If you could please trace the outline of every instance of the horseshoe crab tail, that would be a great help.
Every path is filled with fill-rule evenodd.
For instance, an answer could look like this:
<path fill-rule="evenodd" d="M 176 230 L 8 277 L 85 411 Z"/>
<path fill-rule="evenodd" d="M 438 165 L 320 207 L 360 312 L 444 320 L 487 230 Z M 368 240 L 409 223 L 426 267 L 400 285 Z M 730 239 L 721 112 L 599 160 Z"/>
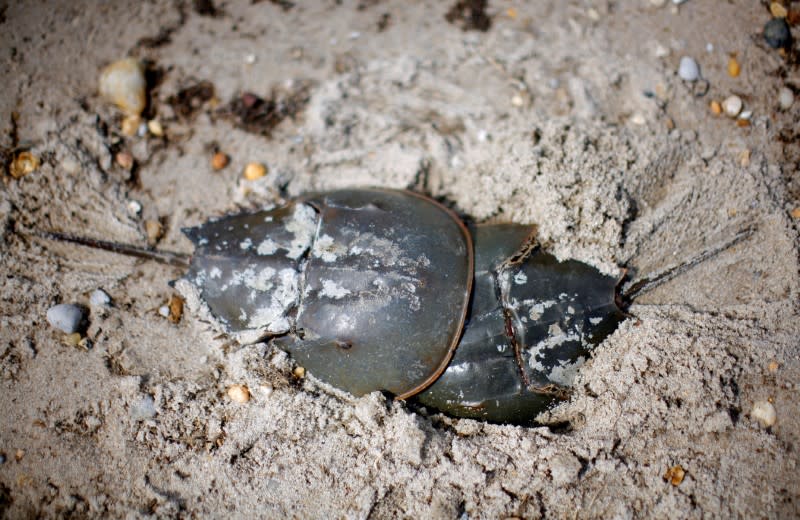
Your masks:
<path fill-rule="evenodd" d="M 129 244 L 124 244 L 111 241 L 100 240 L 92 238 L 65 233 L 50 231 L 34 231 L 33 235 L 46 239 L 72 243 L 125 255 L 141 258 L 172 266 L 184 268 L 188 268 L 190 264 L 190 255 L 167 251 L 154 250 Z"/>
<path fill-rule="evenodd" d="M 623 302 L 629 304 L 639 296 L 650 291 L 659 286 L 690 270 L 699 264 L 715 256 L 748 238 L 756 231 L 756 227 L 749 227 L 739 232 L 730 239 L 686 261 L 675 266 L 669 267 L 662 271 L 625 284 L 620 290 L 619 294 Z"/>

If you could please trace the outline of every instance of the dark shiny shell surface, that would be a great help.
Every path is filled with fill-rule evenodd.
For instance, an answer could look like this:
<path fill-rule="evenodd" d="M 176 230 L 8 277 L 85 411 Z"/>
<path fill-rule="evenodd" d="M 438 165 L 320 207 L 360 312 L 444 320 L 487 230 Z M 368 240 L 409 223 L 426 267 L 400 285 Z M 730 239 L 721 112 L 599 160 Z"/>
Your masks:
<path fill-rule="evenodd" d="M 505 423 L 531 424 L 537 414 L 567 395 L 578 367 L 587 359 L 592 348 L 610 334 L 624 317 L 615 302 L 617 280 L 601 273 L 589 265 L 573 260 L 562 262 L 535 247 L 531 240 L 532 227 L 511 225 L 478 226 L 473 232 L 476 254 L 475 288 L 463 336 L 450 365 L 437 381 L 417 397 L 421 403 L 452 415 Z"/>
<path fill-rule="evenodd" d="M 473 252 L 470 234 L 459 218 L 432 199 L 408 192 L 376 189 L 357 189 L 309 195 L 281 208 L 214 220 L 185 232 L 197 247 L 186 279 L 199 293 L 199 299 L 224 330 L 250 342 L 269 336 L 317 378 L 357 396 L 378 390 L 391 392 L 401 398 L 412 395 L 431 383 L 446 368 L 462 331 L 472 285 Z"/>

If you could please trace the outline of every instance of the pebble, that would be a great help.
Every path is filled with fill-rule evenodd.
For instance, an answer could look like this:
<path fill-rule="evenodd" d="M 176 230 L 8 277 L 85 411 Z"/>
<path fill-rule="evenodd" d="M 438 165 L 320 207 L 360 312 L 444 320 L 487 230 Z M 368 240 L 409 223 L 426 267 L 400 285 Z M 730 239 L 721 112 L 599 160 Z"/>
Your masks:
<path fill-rule="evenodd" d="M 785 48 L 789 46 L 791 42 L 791 35 L 790 30 L 785 18 L 773 18 L 764 25 L 764 37 L 768 45 L 774 48 Z"/>
<path fill-rule="evenodd" d="M 107 66 L 101 73 L 99 82 L 101 95 L 116 105 L 126 114 L 130 116 L 139 116 L 145 108 L 146 100 L 146 82 L 143 65 L 136 58 L 128 58 L 114 62 Z"/>
<path fill-rule="evenodd" d="M 81 167 L 81 165 L 76 158 L 69 156 L 71 157 L 65 157 L 61 162 L 61 166 L 67 173 L 74 174 L 78 172 Z"/>
<path fill-rule="evenodd" d="M 693 58 L 686 56 L 681 58 L 678 70 L 678 74 L 680 78 L 686 81 L 696 81 L 700 76 L 699 66 Z"/>
<path fill-rule="evenodd" d="M 715 115 L 720 115 L 722 112 L 722 108 L 719 102 L 715 100 L 710 102 L 710 108 L 711 112 Z"/>
<path fill-rule="evenodd" d="M 159 315 L 160 315 L 165 318 L 168 318 L 170 314 L 169 307 L 166 305 L 162 305 L 158 310 Z"/>
<path fill-rule="evenodd" d="M 722 107 L 726 115 L 730 117 L 735 117 L 741 112 L 743 105 L 741 98 L 735 95 L 732 95 L 725 99 L 722 104 Z"/>
<path fill-rule="evenodd" d="M 267 167 L 260 163 L 249 163 L 245 168 L 243 175 L 245 179 L 251 181 L 256 180 L 263 177 L 267 174 Z"/>
<path fill-rule="evenodd" d="M 142 207 L 141 203 L 135 200 L 130 200 L 127 206 L 129 211 L 131 215 L 136 216 L 138 216 L 141 212 L 142 211 Z"/>
<path fill-rule="evenodd" d="M 795 207 L 797 208 L 792 209 L 790 213 L 791 217 L 795 219 L 800 219 L 800 207 Z"/>
<path fill-rule="evenodd" d="M 116 164 L 126 170 L 130 171 L 133 167 L 134 163 L 134 159 L 133 155 L 129 152 L 125 151 L 120 151 L 115 156 L 115 160 Z"/>
<path fill-rule="evenodd" d="M 213 169 L 217 171 L 224 169 L 229 163 L 229 158 L 227 154 L 220 152 L 216 152 L 212 158 L 211 164 Z"/>
<path fill-rule="evenodd" d="M 792 90 L 787 87 L 782 87 L 780 91 L 778 96 L 780 108 L 783 110 L 788 110 L 792 105 L 794 101 L 794 95 Z"/>
<path fill-rule="evenodd" d="M 786 7 L 779 2 L 775 1 L 770 3 L 770 11 L 773 17 L 778 18 L 786 18 L 788 14 Z"/>
<path fill-rule="evenodd" d="M 734 78 L 739 76 L 741 68 L 738 62 L 735 57 L 730 57 L 728 62 L 727 69 L 729 76 L 734 77 Z"/>
<path fill-rule="evenodd" d="M 99 288 L 94 290 L 91 294 L 89 299 L 92 306 L 100 307 L 109 306 L 111 303 L 111 297 L 102 289 Z"/>
<path fill-rule="evenodd" d="M 79 332 L 85 324 L 85 310 L 82 306 L 74 304 L 58 304 L 48 309 L 46 317 L 50 325 L 68 334 Z"/>
<path fill-rule="evenodd" d="M 640 126 L 645 124 L 646 120 L 644 116 L 640 113 L 636 111 L 630 119 L 633 124 L 638 125 Z"/>
<path fill-rule="evenodd" d="M 148 130 L 153 136 L 158 137 L 163 137 L 164 133 L 163 125 L 156 119 L 148 121 L 147 126 Z"/>
<path fill-rule="evenodd" d="M 759 401 L 754 404 L 751 413 L 751 417 L 756 420 L 764 427 L 768 427 L 772 426 L 776 423 L 777 417 L 776 411 L 772 403 L 768 401 Z"/>
<path fill-rule="evenodd" d="M 299 379 L 303 378 L 305 375 L 305 368 L 300 366 L 297 367 L 296 366 L 292 372 L 295 377 Z"/>
<path fill-rule="evenodd" d="M 247 386 L 238 384 L 230 386 L 227 390 L 227 394 L 230 399 L 235 402 L 241 404 L 247 403 L 250 399 L 250 392 Z"/>

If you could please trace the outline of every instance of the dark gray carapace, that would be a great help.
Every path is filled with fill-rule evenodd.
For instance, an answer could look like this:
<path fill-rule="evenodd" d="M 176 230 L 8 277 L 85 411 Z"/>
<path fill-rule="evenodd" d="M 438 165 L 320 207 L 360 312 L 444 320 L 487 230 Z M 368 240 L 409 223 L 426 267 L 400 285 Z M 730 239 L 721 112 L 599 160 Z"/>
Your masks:
<path fill-rule="evenodd" d="M 452 212 L 432 199 L 411 192 L 379 189 L 351 189 L 303 196 L 280 208 L 223 217 L 184 231 L 196 247 L 193 257 L 56 233 L 39 235 L 188 267 L 186 275 L 175 283 L 195 313 L 242 343 L 269 341 L 288 352 L 316 378 L 358 396 L 375 391 L 388 391 L 399 399 L 409 398 L 453 416 L 524 425 L 532 424 L 539 413 L 568 396 L 577 370 L 588 358 L 593 348 L 609 336 L 626 316 L 618 305 L 719 253 L 753 233 L 752 229 L 739 232 L 732 240 L 685 263 L 627 286 L 622 297 L 617 279 L 575 260 L 559 261 L 536 246 L 533 227 L 507 224 L 467 226 Z"/>
<path fill-rule="evenodd" d="M 624 317 L 615 303 L 616 280 L 579 261 L 560 262 L 534 245 L 533 227 L 514 225 L 480 225 L 468 230 L 457 216 L 433 200 L 409 192 L 382 190 L 350 190 L 309 195 L 278 209 L 225 217 L 185 231 L 197 248 L 181 289 L 195 307 L 206 307 L 205 315 L 215 319 L 222 329 L 246 342 L 268 337 L 317 378 L 357 396 L 380 390 L 402 398 L 415 396 L 421 403 L 455 416 L 528 425 L 537 414 L 568 393 L 577 368 L 588 358 L 591 348 L 603 340 Z"/>

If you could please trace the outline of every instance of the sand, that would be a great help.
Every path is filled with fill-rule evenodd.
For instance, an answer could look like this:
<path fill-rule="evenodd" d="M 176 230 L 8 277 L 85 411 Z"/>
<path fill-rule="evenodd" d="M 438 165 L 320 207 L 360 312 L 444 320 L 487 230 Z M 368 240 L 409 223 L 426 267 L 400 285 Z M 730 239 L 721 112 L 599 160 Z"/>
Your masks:
<path fill-rule="evenodd" d="M 690 0 L 679 7 L 652 1 L 491 2 L 487 32 L 444 18 L 453 2 L 215 2 L 154 1 L 145 3 L 31 2 L 0 6 L 1 146 L 7 155 L 24 147 L 42 160 L 39 169 L 21 178 L 4 177 L 0 194 L 0 407 L 0 511 L 4 517 L 62 517 L 469 518 L 790 517 L 798 514 L 798 259 L 798 179 L 797 102 L 787 111 L 778 109 L 779 88 L 800 89 L 797 65 L 763 43 L 760 32 L 770 13 L 757 2 Z M 179 229 L 242 208 L 263 206 L 306 191 L 365 185 L 415 189 L 448 201 L 478 221 L 535 223 L 542 243 L 557 256 L 585 261 L 608 273 L 651 274 L 701 254 L 749 228 L 753 235 L 635 301 L 628 318 L 581 370 L 571 399 L 539 417 L 540 427 L 526 428 L 452 419 L 374 394 L 356 399 L 294 375 L 291 359 L 267 345 L 238 346 L 187 312 L 176 325 L 158 314 L 180 269 L 30 236 L 30 230 L 57 230 L 146 245 L 145 220 L 159 220 L 165 229 L 158 248 L 186 253 L 192 248 Z M 150 116 L 161 122 L 165 135 L 123 136 L 120 111 L 99 97 L 97 82 L 101 67 L 131 54 L 150 64 Z M 68 346 L 44 318 L 49 307 L 62 301 L 87 305 L 96 287 L 111 294 L 113 307 L 91 309 L 90 349 Z M 266 126 L 238 125 L 229 105 L 244 92 L 278 99 L 280 117 Z M 749 127 L 710 112 L 709 103 L 737 93 L 752 114 Z M 214 96 L 192 110 L 168 100 L 199 81 L 211 82 Z M 696 58 L 706 82 L 686 83 L 676 75 L 683 54 Z M 253 183 L 240 180 L 243 167 L 254 160 L 268 166 L 268 175 Z M 764 400 L 773 404 L 777 421 L 765 427 L 752 412 Z M 251 399 L 237 404 L 225 392 L 233 384 L 248 385 Z M 230 155 L 230 164 L 219 172 L 210 167 L 216 149 Z M 132 172 L 115 162 L 120 151 L 135 159 Z M 738 78 L 726 73 L 731 53 L 742 67 Z"/>

